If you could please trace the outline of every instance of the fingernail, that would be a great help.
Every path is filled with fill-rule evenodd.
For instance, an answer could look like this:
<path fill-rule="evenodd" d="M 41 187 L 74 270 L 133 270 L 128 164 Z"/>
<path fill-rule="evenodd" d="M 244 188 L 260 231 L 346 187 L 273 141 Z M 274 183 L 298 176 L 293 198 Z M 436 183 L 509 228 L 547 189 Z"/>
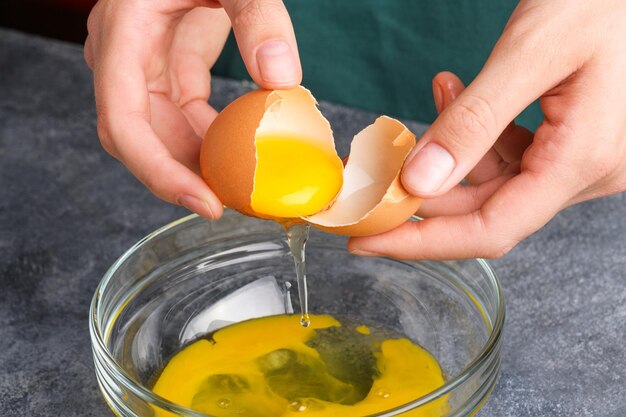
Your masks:
<path fill-rule="evenodd" d="M 380 254 L 373 252 L 360 249 L 351 249 L 350 252 L 351 254 L 361 256 L 372 257 L 376 256 L 380 256 Z"/>
<path fill-rule="evenodd" d="M 444 87 L 440 86 L 442 92 L 441 111 L 442 111 L 446 108 L 456 99 L 457 95 L 457 91 L 453 83 L 448 83 L 448 84 L 444 90 Z"/>
<path fill-rule="evenodd" d="M 288 84 L 298 83 L 299 67 L 294 53 L 288 43 L 282 40 L 268 40 L 257 48 L 256 56 L 261 77 L 264 81 L 273 83 Z"/>
<path fill-rule="evenodd" d="M 178 203 L 186 208 L 191 211 L 198 214 L 203 217 L 212 219 L 216 218 L 208 202 L 193 196 L 187 195 L 182 195 L 177 199 Z"/>
<path fill-rule="evenodd" d="M 438 191 L 451 174 L 455 166 L 455 161 L 451 154 L 441 146 L 433 142 L 430 142 L 408 158 L 402 174 L 402 181 L 405 187 L 414 194 L 430 194 Z"/>
<path fill-rule="evenodd" d="M 433 81 L 432 85 L 434 102 L 437 112 L 440 113 L 443 111 L 443 91 L 441 86 L 437 82 Z"/>

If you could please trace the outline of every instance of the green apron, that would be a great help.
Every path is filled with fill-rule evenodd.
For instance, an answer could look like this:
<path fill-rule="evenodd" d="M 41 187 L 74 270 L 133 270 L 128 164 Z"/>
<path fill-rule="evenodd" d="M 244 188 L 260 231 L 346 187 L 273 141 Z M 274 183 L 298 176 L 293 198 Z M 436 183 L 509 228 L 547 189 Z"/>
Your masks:
<path fill-rule="evenodd" d="M 456 73 L 468 84 L 480 70 L 516 5 L 515 1 L 430 0 L 285 0 L 296 33 L 303 70 L 303 84 L 310 89 L 317 98 L 396 117 L 430 123 L 437 116 L 432 97 L 431 80 L 438 71 L 448 70 Z M 232 36 L 214 69 L 215 74 L 238 79 L 249 79 Z M 542 117 L 539 107 L 536 103 L 518 118 L 518 122 L 533 129 L 538 125 Z"/>

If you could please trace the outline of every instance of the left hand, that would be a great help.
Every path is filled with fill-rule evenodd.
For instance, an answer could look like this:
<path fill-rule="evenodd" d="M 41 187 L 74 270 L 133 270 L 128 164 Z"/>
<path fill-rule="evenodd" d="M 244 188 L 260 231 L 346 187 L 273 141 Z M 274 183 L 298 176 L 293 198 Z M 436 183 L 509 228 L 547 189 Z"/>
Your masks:
<path fill-rule="evenodd" d="M 221 52 L 232 25 L 243 60 L 253 80 L 264 88 L 290 88 L 299 85 L 302 76 L 293 27 L 282 0 L 98 0 L 88 19 L 88 35 L 84 50 L 86 62 L 93 71 L 99 137 L 102 145 L 111 155 L 118 159 L 157 196 L 168 202 L 181 205 L 209 219 L 219 218 L 224 210 L 222 204 L 200 175 L 199 156 L 203 136 L 217 113 L 207 102 L 211 88 L 211 69 Z"/>
<path fill-rule="evenodd" d="M 475 257 L 502 257 L 519 242 L 543 226 L 562 209 L 577 203 L 626 190 L 626 3 L 622 0 L 579 1 L 563 0 L 522 0 L 514 12 L 483 69 L 465 90 L 458 79 L 450 73 L 440 73 L 433 81 L 435 101 L 441 114 L 419 141 L 405 163 L 402 179 L 406 189 L 413 194 L 427 199 L 418 213 L 427 219 L 419 222 L 409 222 L 392 231 L 376 236 L 350 239 L 349 248 L 352 253 L 367 256 L 388 256 L 404 259 L 453 259 Z M 534 134 L 512 122 L 514 118 L 539 97 L 545 119 Z M 459 184 L 464 177 L 468 185 Z"/>

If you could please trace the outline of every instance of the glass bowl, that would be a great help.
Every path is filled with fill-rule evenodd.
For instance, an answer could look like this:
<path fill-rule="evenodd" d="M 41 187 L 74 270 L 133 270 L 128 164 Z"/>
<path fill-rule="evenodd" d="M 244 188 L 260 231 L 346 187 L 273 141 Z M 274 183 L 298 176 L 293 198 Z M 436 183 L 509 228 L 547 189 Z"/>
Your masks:
<path fill-rule="evenodd" d="M 300 311 L 295 282 L 295 272 L 284 231 L 274 222 L 255 219 L 227 210 L 221 220 L 210 222 L 193 215 L 174 222 L 145 237 L 119 258 L 107 272 L 96 290 L 90 309 L 90 332 L 97 378 L 104 398 L 116 415 L 126 417 L 149 417 L 161 410 L 175 416 L 203 417 L 207 415 L 170 402 L 149 390 L 158 373 L 175 353 L 198 336 L 230 323 L 257 317 Z M 430 403 L 446 395 L 451 410 L 446 416 L 468 416 L 476 412 L 486 400 L 496 383 L 500 365 L 500 349 L 504 317 L 504 307 L 501 287 L 493 271 L 485 261 L 481 259 L 443 262 L 423 261 L 401 261 L 385 258 L 366 258 L 350 255 L 346 249 L 346 239 L 312 229 L 307 246 L 307 260 L 310 313 L 352 317 L 383 325 L 402 333 L 426 349 L 439 361 L 447 381 L 438 389 L 401 407 L 376 414 L 380 416 L 416 415 Z"/>

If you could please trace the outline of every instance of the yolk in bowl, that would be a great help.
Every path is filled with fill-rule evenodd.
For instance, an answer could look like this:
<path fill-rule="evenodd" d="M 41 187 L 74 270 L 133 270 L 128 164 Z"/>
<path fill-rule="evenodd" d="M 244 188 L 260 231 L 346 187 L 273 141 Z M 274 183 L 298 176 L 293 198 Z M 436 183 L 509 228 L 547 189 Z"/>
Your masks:
<path fill-rule="evenodd" d="M 399 334 L 382 327 L 366 326 L 345 318 L 340 322 L 328 315 L 313 315 L 310 327 L 302 327 L 298 315 L 279 315 L 245 321 L 224 328 L 187 346 L 173 356 L 160 375 L 153 388 L 154 392 L 176 403 L 215 417 L 243 416 L 248 417 L 293 417 L 297 416 L 320 417 L 358 417 L 370 415 L 398 407 L 432 391 L 444 384 L 443 373 L 435 358 L 427 351 Z M 444 396 L 426 405 L 404 415 L 413 417 L 441 417 L 449 412 L 448 397 Z M 157 417 L 175 417 L 172 413 L 158 409 Z"/>
<path fill-rule="evenodd" d="M 314 144 L 309 140 L 280 135 L 264 135 L 256 138 L 257 158 L 253 192 L 251 198 L 251 208 L 257 213 L 280 218 L 292 218 L 310 215 L 320 211 L 326 207 L 340 191 L 343 183 L 343 167 L 338 157 Z"/>

